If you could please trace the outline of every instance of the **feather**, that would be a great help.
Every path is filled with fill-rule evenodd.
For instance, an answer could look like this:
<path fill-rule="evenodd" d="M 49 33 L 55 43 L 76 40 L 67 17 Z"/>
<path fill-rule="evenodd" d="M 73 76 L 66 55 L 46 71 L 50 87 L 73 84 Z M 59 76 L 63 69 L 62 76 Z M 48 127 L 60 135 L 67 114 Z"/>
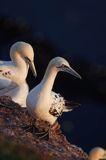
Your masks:
<path fill-rule="evenodd" d="M 50 108 L 49 113 L 54 116 L 57 117 L 61 116 L 63 112 L 67 112 L 71 111 L 75 108 L 79 107 L 80 105 L 81 104 L 72 101 L 68 101 L 64 99 L 65 98 L 61 96 L 61 95 L 54 92 L 51 92 L 52 104 L 52 106 Z"/>
<path fill-rule="evenodd" d="M 81 104 L 73 101 L 69 101 L 65 100 L 65 105 L 63 111 L 64 112 L 72 111 L 74 109 L 80 106 L 81 106 Z"/>

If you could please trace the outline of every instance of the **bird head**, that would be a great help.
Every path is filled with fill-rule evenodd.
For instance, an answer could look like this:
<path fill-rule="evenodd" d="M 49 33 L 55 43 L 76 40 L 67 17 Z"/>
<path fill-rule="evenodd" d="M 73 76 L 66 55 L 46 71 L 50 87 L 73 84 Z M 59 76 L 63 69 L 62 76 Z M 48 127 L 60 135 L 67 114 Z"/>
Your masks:
<path fill-rule="evenodd" d="M 89 160 L 105 160 L 106 158 L 106 150 L 105 150 L 101 147 L 96 147 L 92 149 L 89 154 Z"/>
<path fill-rule="evenodd" d="M 21 42 L 17 42 L 13 44 L 10 50 L 10 55 L 11 59 L 15 59 L 15 55 L 16 57 L 15 53 L 19 53 L 19 54 L 29 66 L 32 72 L 35 77 L 37 76 L 37 74 L 34 63 L 34 52 L 32 46 L 30 44 L 23 42 L 19 41 Z"/>
<path fill-rule="evenodd" d="M 53 67 L 55 67 L 57 71 L 61 71 L 66 72 L 76 77 L 81 79 L 81 76 L 73 69 L 72 69 L 67 60 L 61 57 L 57 57 L 53 58 L 50 62 L 50 65 Z"/>

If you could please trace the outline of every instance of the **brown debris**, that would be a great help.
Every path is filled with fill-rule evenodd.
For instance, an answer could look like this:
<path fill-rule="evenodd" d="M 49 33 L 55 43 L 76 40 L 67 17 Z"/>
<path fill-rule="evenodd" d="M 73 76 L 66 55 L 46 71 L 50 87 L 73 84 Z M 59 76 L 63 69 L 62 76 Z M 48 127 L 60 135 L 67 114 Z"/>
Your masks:
<path fill-rule="evenodd" d="M 60 126 L 57 122 L 51 129 L 50 135 L 49 139 L 48 137 L 40 139 L 38 135 L 36 133 L 49 130 L 48 129 L 49 125 L 47 122 L 45 122 L 37 120 L 36 121 L 32 119 L 32 118 L 28 113 L 26 108 L 21 108 L 19 105 L 12 101 L 10 97 L 5 96 L 1 97 L 0 98 L 0 136 L 1 134 L 9 138 L 17 144 L 25 145 L 36 151 L 40 154 L 42 154 L 42 160 L 50 159 L 51 160 L 62 160 L 60 159 L 67 160 L 88 160 L 88 157 L 86 153 L 80 148 L 76 146 L 69 143 L 66 138 L 61 132 L 60 127 Z M 50 158 L 46 158 L 47 157 L 48 157 Z"/>

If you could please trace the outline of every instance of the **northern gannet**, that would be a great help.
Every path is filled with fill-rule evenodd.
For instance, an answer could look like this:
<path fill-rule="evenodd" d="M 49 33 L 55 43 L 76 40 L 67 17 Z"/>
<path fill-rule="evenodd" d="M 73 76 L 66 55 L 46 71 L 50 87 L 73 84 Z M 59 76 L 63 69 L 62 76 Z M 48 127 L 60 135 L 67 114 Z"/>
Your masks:
<path fill-rule="evenodd" d="M 34 76 L 36 77 L 36 70 L 34 64 L 34 52 L 32 47 L 30 44 L 23 42 L 17 42 L 13 44 L 10 49 L 10 55 L 11 61 L 0 61 L 0 96 L 7 95 L 7 96 L 11 96 L 12 100 L 18 103 L 23 107 L 26 107 L 26 98 L 29 91 L 28 84 L 27 86 L 26 79 L 28 72 L 29 66 L 32 71 Z"/>
<path fill-rule="evenodd" d="M 52 125 L 56 122 L 57 118 L 64 112 L 67 112 L 72 110 L 76 105 L 77 104 L 72 104 L 71 106 L 71 103 L 67 105 L 67 101 L 61 95 L 54 92 L 52 90 L 54 82 L 55 79 L 58 72 L 61 71 L 66 72 L 76 77 L 81 79 L 81 77 L 76 71 L 71 68 L 69 64 L 64 58 L 60 57 L 55 57 L 50 61 L 46 70 L 46 72 L 41 82 L 35 87 L 30 91 L 27 97 L 26 103 L 28 110 L 28 111 L 34 118 L 49 122 L 50 125 Z"/>
<path fill-rule="evenodd" d="M 106 160 L 106 150 L 102 149 L 104 148 L 98 147 L 96 147 L 92 149 L 89 154 L 89 160 Z"/>

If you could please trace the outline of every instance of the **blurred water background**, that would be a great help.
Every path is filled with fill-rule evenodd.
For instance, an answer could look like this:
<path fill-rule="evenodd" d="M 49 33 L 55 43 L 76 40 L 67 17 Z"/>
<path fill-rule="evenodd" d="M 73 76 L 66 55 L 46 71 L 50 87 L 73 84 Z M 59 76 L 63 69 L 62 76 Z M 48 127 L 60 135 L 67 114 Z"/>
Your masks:
<path fill-rule="evenodd" d="M 101 146 L 106 148 L 106 105 L 106 37 L 105 39 L 106 31 L 106 16 L 105 1 L 87 0 L 70 0 L 60 0 L 56 1 L 40 0 L 39 1 L 33 0 L 15 0 L 17 1 L 10 0 L 8 1 L 4 0 L 0 2 L 0 59 L 5 60 L 9 60 L 9 50 L 11 45 L 17 41 L 22 41 L 29 42 L 33 46 L 35 53 L 35 64 L 38 72 L 38 76 L 36 82 L 31 73 L 30 72 L 27 80 L 30 86 L 30 90 L 33 87 L 41 80 L 48 63 L 50 59 L 56 56 L 62 56 L 68 60 L 74 69 L 82 75 L 83 79 L 79 80 L 65 73 L 59 73 L 55 81 L 54 90 L 60 93 L 65 96 L 68 100 L 72 100 L 82 103 L 81 107 L 70 113 L 64 114 L 59 120 L 61 124 L 61 128 L 66 135 L 70 142 L 82 147 L 85 151 L 89 151 L 93 147 L 97 146 Z"/>

